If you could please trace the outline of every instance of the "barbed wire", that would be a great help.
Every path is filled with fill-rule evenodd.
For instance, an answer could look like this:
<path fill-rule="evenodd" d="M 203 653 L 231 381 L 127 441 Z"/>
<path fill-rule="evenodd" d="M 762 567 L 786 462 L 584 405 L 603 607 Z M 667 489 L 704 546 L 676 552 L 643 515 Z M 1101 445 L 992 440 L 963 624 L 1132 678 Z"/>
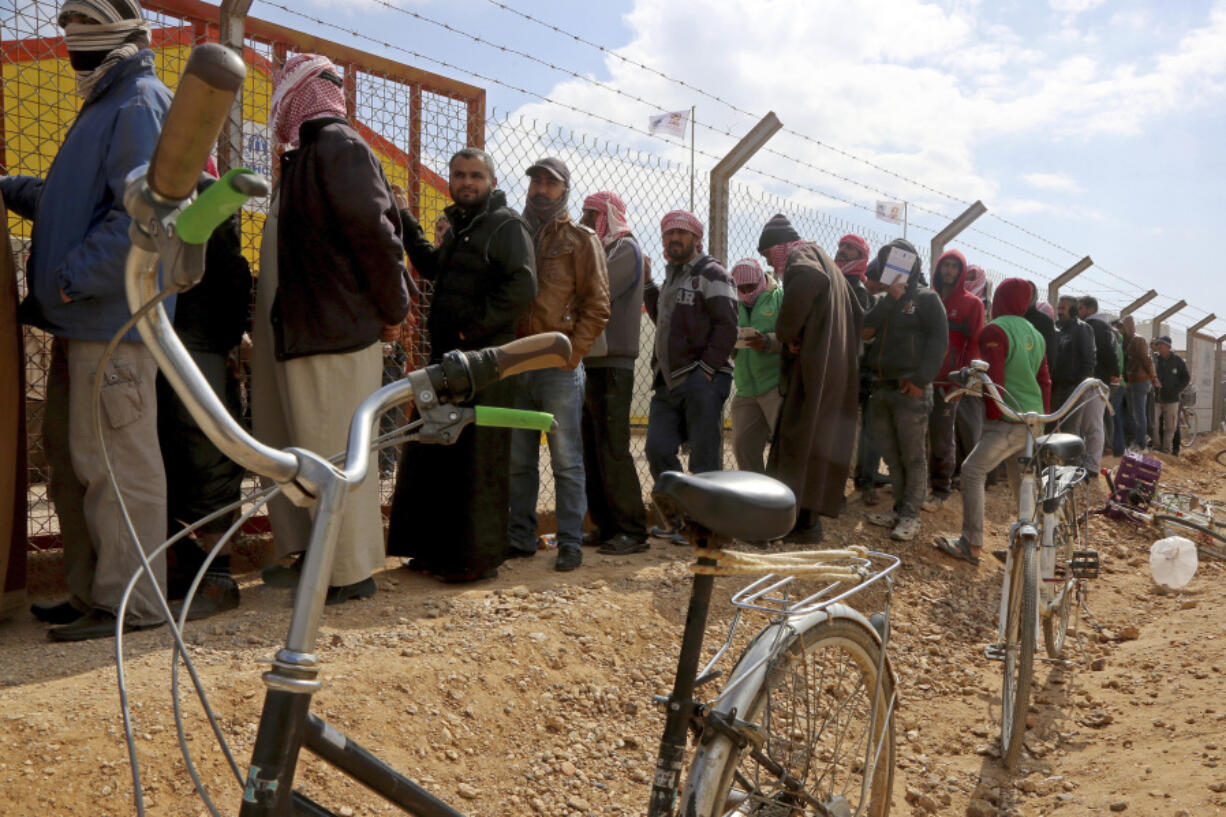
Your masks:
<path fill-rule="evenodd" d="M 381 39 L 275 2 L 268 5 L 316 24 L 450 70 L 459 72 L 606 124 L 673 144 L 671 140 L 651 134 L 634 126 L 508 82 Z M 509 46 L 498 44 L 417 12 L 397 6 L 385 0 L 372 0 L 377 4 L 492 48 L 535 63 L 636 102 L 660 110 L 665 107 Z M 486 0 L 495 6 L 680 85 L 721 103 L 741 114 L 755 116 L 711 93 L 612 51 L 604 46 L 494 0 Z M 852 199 L 748 165 L 744 171 L 876 215 L 876 209 Z M 835 146 L 785 127 L 784 131 L 819 146 L 843 155 L 947 199 L 965 204 L 969 202 L 882 167 Z M 897 198 L 895 194 L 771 148 L 762 151 L 888 198 Z M 959 236 L 958 244 L 1044 281 L 1050 278 L 1029 267 L 969 242 Z M 1062 267 L 1061 263 L 981 229 L 972 226 L 969 230 L 1053 266 Z M 997 219 L 1070 255 L 1078 254 L 1002 217 Z M 1141 291 L 1149 289 L 1107 270 L 1097 263 L 1093 268 L 1122 283 Z M 947 214 L 917 202 L 907 202 L 916 209 L 948 221 L 954 220 Z M 732 131 L 695 120 L 705 129 L 734 139 L 738 138 Z M 695 153 L 716 162 L 723 158 L 706 150 L 694 148 Z M 934 234 L 940 230 L 914 221 L 910 226 Z M 1133 294 L 1099 283 L 1100 288 L 1128 297 Z"/>

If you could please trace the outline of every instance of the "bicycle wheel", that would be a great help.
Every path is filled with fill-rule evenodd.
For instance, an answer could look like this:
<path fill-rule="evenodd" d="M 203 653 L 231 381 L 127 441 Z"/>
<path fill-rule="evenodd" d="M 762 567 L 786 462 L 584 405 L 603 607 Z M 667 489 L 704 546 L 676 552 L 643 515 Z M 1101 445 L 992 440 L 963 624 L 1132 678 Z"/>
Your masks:
<path fill-rule="evenodd" d="M 1001 709 L 1001 753 L 1006 768 L 1012 770 L 1020 757 L 1030 696 L 1036 638 L 1037 594 L 1038 570 L 1036 548 L 1030 544 L 1022 549 L 1021 558 L 1015 561 L 1011 580 L 1007 617 Z"/>
<path fill-rule="evenodd" d="M 875 633 L 856 620 L 825 618 L 799 633 L 773 655 L 738 719 L 760 726 L 761 748 L 756 752 L 752 744 L 739 751 L 726 735 L 702 744 L 694 759 L 682 802 L 682 814 L 767 817 L 775 815 L 845 815 L 849 817 L 886 817 L 889 812 L 895 760 L 895 746 L 892 710 L 895 683 L 887 668 L 877 689 L 881 647 Z"/>
<path fill-rule="evenodd" d="M 1041 621 L 1045 647 L 1048 656 L 1054 659 L 1062 658 L 1069 622 L 1076 579 L 1072 574 L 1070 567 L 1074 550 L 1083 548 L 1081 521 L 1075 495 L 1071 492 L 1061 507 L 1053 537 L 1055 553 L 1055 572 L 1053 577 L 1060 580 L 1044 585 L 1053 591 L 1052 596 L 1059 594 L 1059 601 L 1047 609 L 1047 615 L 1041 616 Z"/>
<path fill-rule="evenodd" d="M 1188 410 L 1182 410 L 1180 414 L 1179 422 L 1180 426 L 1181 442 L 1181 446 L 1185 448 L 1190 448 L 1194 444 L 1198 431 L 1198 421 L 1195 412 Z"/>
<path fill-rule="evenodd" d="M 1226 561 L 1226 536 L 1208 526 L 1200 524 L 1184 518 L 1163 514 L 1155 514 L 1153 518 L 1155 524 L 1163 531 L 1164 535 L 1174 535 L 1183 536 L 1196 544 L 1199 554 L 1220 560 Z"/>

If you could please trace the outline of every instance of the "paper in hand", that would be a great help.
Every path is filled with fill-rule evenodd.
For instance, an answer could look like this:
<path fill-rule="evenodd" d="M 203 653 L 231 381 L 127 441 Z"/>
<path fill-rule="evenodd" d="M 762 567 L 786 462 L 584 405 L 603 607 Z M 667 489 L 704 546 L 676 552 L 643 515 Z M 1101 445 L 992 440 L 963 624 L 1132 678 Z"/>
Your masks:
<path fill-rule="evenodd" d="M 901 279 L 906 280 L 910 275 L 917 255 L 899 247 L 892 247 L 888 255 L 882 273 L 880 283 L 887 287 Z"/>

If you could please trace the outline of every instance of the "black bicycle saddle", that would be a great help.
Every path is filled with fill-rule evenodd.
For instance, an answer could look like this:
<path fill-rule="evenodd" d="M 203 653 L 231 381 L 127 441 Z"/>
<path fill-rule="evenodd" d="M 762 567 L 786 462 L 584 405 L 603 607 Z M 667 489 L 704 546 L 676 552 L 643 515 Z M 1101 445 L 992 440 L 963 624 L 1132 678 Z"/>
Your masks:
<path fill-rule="evenodd" d="M 738 471 L 716 471 L 690 475 L 669 470 L 658 477 L 652 498 L 666 512 L 685 516 L 717 535 L 751 541 L 763 541 L 782 537 L 792 530 L 796 519 L 796 499 L 791 489 L 777 480 L 757 473 Z"/>
<path fill-rule="evenodd" d="M 1074 434 L 1062 433 L 1054 433 L 1040 436 L 1035 439 L 1036 450 L 1040 463 L 1046 464 L 1052 461 L 1062 464 L 1073 464 L 1080 461 L 1085 451 L 1085 442 L 1081 437 Z"/>

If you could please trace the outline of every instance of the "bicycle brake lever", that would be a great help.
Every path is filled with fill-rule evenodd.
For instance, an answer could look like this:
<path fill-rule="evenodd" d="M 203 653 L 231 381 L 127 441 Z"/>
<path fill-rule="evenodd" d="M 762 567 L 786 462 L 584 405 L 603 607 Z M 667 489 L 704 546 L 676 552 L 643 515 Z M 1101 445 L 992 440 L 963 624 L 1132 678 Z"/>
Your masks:
<path fill-rule="evenodd" d="M 435 365 L 409 373 L 407 377 L 413 388 L 414 404 L 423 423 L 416 434 L 416 442 L 440 444 L 451 444 L 457 441 L 464 427 L 475 421 L 476 413 L 472 407 L 463 407 L 439 401 L 439 384 L 434 382 L 443 378 Z"/>

